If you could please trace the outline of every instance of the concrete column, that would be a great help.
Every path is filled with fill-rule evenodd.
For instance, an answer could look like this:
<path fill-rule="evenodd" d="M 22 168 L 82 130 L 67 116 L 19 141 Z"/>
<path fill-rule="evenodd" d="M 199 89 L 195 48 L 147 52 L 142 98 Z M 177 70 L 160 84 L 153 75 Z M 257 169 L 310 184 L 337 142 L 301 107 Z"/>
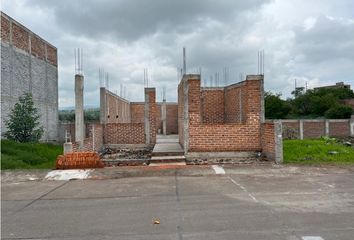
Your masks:
<path fill-rule="evenodd" d="M 352 115 L 349 121 L 350 129 L 350 136 L 353 137 L 354 137 L 354 115 Z"/>
<path fill-rule="evenodd" d="M 303 119 L 299 120 L 299 134 L 300 140 L 303 140 L 303 120 L 301 120 Z"/>
<path fill-rule="evenodd" d="M 274 128 L 275 146 L 275 162 L 278 163 L 282 163 L 283 161 L 283 149 L 282 132 L 282 122 L 280 121 L 274 121 Z"/>
<path fill-rule="evenodd" d="M 329 120 L 327 119 L 325 119 L 325 136 L 329 136 Z"/>
<path fill-rule="evenodd" d="M 83 148 L 84 137 L 84 105 L 83 100 L 84 80 L 84 76 L 82 75 L 76 74 L 75 77 L 75 141 L 79 143 L 79 148 Z"/>
<path fill-rule="evenodd" d="M 189 106 L 188 102 L 189 102 L 188 94 L 189 90 L 188 79 L 184 77 L 183 77 L 182 81 L 183 87 L 184 102 L 183 103 L 183 134 L 184 132 L 183 140 L 184 138 L 183 145 L 184 152 L 185 156 L 188 152 L 189 150 Z"/>
<path fill-rule="evenodd" d="M 146 87 L 145 90 L 145 98 L 144 113 L 144 117 L 145 135 L 145 142 L 146 144 L 150 144 L 150 132 L 149 115 L 149 95 Z"/>
<path fill-rule="evenodd" d="M 107 111 L 106 106 L 107 106 L 106 101 L 106 89 L 103 87 L 101 87 L 100 90 L 100 123 L 102 124 L 106 124 L 107 115 Z"/>
<path fill-rule="evenodd" d="M 166 127 L 167 113 L 166 104 L 166 100 L 164 99 L 161 106 L 161 115 L 162 125 L 162 129 L 163 135 L 166 135 L 167 133 L 166 129 L 167 125 Z"/>

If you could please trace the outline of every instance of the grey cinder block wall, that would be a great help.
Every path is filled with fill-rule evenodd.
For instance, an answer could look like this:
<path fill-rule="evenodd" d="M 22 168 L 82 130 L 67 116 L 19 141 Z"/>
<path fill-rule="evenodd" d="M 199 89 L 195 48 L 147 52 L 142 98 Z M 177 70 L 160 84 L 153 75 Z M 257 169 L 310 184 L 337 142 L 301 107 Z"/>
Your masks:
<path fill-rule="evenodd" d="M 40 121 L 45 130 L 42 141 L 57 141 L 58 137 L 58 79 L 57 56 L 57 48 L 52 45 L 1 11 L 1 136 L 6 132 L 5 121 L 14 105 L 18 100 L 18 98 L 26 92 L 32 93 L 35 105 L 39 110 L 41 116 Z"/>

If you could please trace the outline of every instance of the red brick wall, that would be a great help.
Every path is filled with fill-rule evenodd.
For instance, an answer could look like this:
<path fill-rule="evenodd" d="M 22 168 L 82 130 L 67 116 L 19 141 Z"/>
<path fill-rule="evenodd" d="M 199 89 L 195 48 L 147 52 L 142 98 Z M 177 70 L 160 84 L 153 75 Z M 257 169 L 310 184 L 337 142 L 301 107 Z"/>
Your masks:
<path fill-rule="evenodd" d="M 336 122 L 329 121 L 329 135 L 332 136 L 350 136 L 350 129 L 349 120 L 343 121 L 338 120 L 340 121 Z"/>
<path fill-rule="evenodd" d="M 299 129 L 299 121 L 290 121 L 282 120 L 283 130 L 283 139 L 286 139 L 290 137 L 294 137 L 298 138 L 300 136 Z"/>
<path fill-rule="evenodd" d="M 134 123 L 144 123 L 144 103 L 132 103 L 130 104 L 131 118 L 131 122 Z"/>
<path fill-rule="evenodd" d="M 22 50 L 29 52 L 29 33 L 23 28 L 19 25 L 15 23 L 12 23 L 12 44 L 16 47 Z"/>
<path fill-rule="evenodd" d="M 224 109 L 225 104 L 224 99 L 224 90 L 222 89 L 203 89 L 201 93 L 201 108 L 202 119 L 203 123 L 223 123 L 224 121 L 224 113 L 225 107 Z"/>
<path fill-rule="evenodd" d="M 303 137 L 306 138 L 318 138 L 325 135 L 325 121 L 317 122 L 319 121 L 313 122 L 308 122 L 304 121 L 303 124 Z"/>
<path fill-rule="evenodd" d="M 261 130 L 260 126 L 261 110 L 261 80 L 248 80 L 244 82 L 245 93 L 249 99 L 242 102 L 243 108 L 245 112 L 245 124 L 231 123 L 225 123 L 210 124 L 201 122 L 200 81 L 199 79 L 188 79 L 189 87 L 188 95 L 189 109 L 189 151 L 193 152 L 216 151 L 261 151 L 261 143 L 260 134 Z"/>
<path fill-rule="evenodd" d="M 111 92 L 106 89 L 105 93 L 106 111 L 106 123 L 127 123 L 131 122 L 131 109 L 129 101 L 126 100 Z"/>
<path fill-rule="evenodd" d="M 246 104 L 242 104 L 247 102 L 247 95 L 246 88 L 244 88 L 244 84 L 236 84 L 231 86 L 230 86 L 225 89 L 225 122 L 228 123 L 243 123 L 245 118 L 246 110 Z"/>
<path fill-rule="evenodd" d="M 109 123 L 111 124 L 106 124 L 104 128 L 104 144 L 145 144 L 145 135 L 144 124 L 142 123 Z"/>
<path fill-rule="evenodd" d="M 56 66 L 57 66 L 57 49 L 47 44 L 46 47 L 47 45 L 47 61 Z"/>
<path fill-rule="evenodd" d="M 40 59 L 44 60 L 45 58 L 45 44 L 41 39 L 36 36 L 32 36 L 31 39 L 31 51 L 32 55 Z"/>
<path fill-rule="evenodd" d="M 159 131 L 162 135 L 163 131 L 162 120 L 161 121 L 162 115 L 161 108 L 161 104 L 157 104 L 156 107 L 156 128 L 157 134 Z"/>
<path fill-rule="evenodd" d="M 166 109 L 166 113 L 167 117 L 166 122 L 166 133 L 169 134 L 178 134 L 178 105 L 176 104 L 167 104 Z"/>
<path fill-rule="evenodd" d="M 1 14 L 1 41 L 6 42 L 10 42 L 10 23 L 8 19 Z"/>
<path fill-rule="evenodd" d="M 261 136 L 262 148 L 262 152 L 266 159 L 274 159 L 275 155 L 275 144 L 276 146 L 275 138 L 274 127 L 274 123 L 267 122 L 262 124 L 262 132 Z"/>

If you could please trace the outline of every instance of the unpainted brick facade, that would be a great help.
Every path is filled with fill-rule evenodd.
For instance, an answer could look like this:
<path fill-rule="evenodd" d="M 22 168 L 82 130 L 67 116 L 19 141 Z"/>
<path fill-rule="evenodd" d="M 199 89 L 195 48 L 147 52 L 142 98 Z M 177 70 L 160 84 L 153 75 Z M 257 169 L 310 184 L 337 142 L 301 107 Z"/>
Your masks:
<path fill-rule="evenodd" d="M 178 90 L 179 137 L 180 143 L 184 148 L 185 154 L 187 158 L 194 153 L 237 152 L 261 152 L 264 150 L 277 150 L 276 146 L 273 149 L 271 144 L 276 144 L 274 129 L 270 127 L 271 123 L 264 125 L 263 96 L 263 76 L 259 75 L 249 75 L 245 81 L 222 88 L 200 88 L 200 75 L 185 75 L 179 85 Z M 265 156 L 272 158 L 277 155 L 274 151 L 274 155 L 268 154 Z M 262 131 L 266 131 L 265 139 L 262 138 Z M 267 140 L 272 137 L 273 141 Z"/>

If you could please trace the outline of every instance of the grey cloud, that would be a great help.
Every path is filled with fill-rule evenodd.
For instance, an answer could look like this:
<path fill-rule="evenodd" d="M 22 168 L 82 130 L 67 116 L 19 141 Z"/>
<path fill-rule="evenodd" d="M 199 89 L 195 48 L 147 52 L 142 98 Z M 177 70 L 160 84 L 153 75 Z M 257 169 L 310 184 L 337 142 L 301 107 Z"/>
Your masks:
<path fill-rule="evenodd" d="M 114 0 L 96 1 L 92 0 L 78 1 L 65 0 L 52 2 L 54 1 L 35 0 L 27 2 L 41 7 L 45 6 L 54 12 L 58 24 L 61 25 L 63 30 L 68 31 L 74 34 L 98 38 L 104 38 L 109 36 L 124 40 L 135 40 L 147 35 L 151 35 L 160 31 L 169 32 L 175 32 L 182 34 L 192 31 L 195 26 L 203 26 L 206 19 L 213 19 L 217 21 L 226 21 L 231 19 L 236 15 L 248 10 L 259 8 L 261 4 L 268 2 L 268 0 L 238 1 L 232 0 L 220 0 L 216 3 L 212 0 L 201 1 L 197 0 L 185 0 L 181 1 L 169 0 L 144 1 L 138 0 L 118 1 Z"/>
<path fill-rule="evenodd" d="M 295 30 L 295 50 L 298 54 L 300 53 L 304 56 L 306 61 L 316 63 L 336 58 L 345 58 L 354 59 L 354 22 L 350 23 L 344 23 L 337 19 L 331 19 L 322 15 L 317 20 L 314 26 L 308 30 L 300 29 L 299 28 Z"/>

